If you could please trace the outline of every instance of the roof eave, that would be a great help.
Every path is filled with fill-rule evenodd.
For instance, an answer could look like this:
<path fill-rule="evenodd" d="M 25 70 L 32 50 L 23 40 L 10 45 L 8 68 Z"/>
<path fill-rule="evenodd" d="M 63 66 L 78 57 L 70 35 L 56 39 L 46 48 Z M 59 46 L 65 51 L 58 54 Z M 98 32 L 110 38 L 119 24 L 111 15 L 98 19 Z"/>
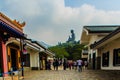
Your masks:
<path fill-rule="evenodd" d="M 95 42 L 95 43 L 90 45 L 90 48 L 93 49 L 97 47 L 99 45 L 112 37 L 120 32 L 120 28 L 117 28 L 117 29 L 109 34 L 108 35 L 97 42 Z"/>

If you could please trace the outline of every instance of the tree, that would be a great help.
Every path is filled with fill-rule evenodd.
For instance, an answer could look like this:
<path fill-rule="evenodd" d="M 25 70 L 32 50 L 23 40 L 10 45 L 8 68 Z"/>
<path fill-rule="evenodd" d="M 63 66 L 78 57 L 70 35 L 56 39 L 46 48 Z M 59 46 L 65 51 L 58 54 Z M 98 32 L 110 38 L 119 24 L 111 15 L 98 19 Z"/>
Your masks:
<path fill-rule="evenodd" d="M 59 46 L 58 45 L 56 46 L 51 47 L 48 49 L 55 53 L 55 57 L 58 58 L 62 58 L 70 56 L 69 55 L 64 48 L 65 47 Z"/>
<path fill-rule="evenodd" d="M 81 59 L 81 55 L 83 48 L 84 50 L 84 45 L 80 44 L 77 44 L 73 46 L 73 52 L 72 57 L 73 55 L 73 60 Z"/>
<path fill-rule="evenodd" d="M 73 43 L 67 43 L 69 42 L 64 43 L 60 43 L 57 45 L 49 48 L 51 51 L 55 53 L 56 57 L 61 58 L 65 57 L 69 60 L 74 60 L 81 59 L 81 55 L 83 48 L 84 50 L 84 45 L 83 45 L 79 43 L 80 41 Z"/>

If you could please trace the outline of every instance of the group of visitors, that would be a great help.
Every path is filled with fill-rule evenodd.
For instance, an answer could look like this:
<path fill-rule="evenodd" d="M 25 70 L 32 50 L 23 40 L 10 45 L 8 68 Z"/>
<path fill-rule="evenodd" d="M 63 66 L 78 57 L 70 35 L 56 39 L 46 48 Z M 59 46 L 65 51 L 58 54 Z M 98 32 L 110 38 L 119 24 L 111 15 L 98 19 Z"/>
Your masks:
<path fill-rule="evenodd" d="M 54 59 L 53 61 L 49 60 L 46 62 L 47 70 L 51 70 L 51 65 L 53 65 L 54 70 L 58 70 L 58 67 L 62 64 L 61 61 L 62 60 Z"/>
<path fill-rule="evenodd" d="M 84 61 L 80 59 L 75 61 L 71 60 L 64 59 L 63 61 L 58 59 L 54 59 L 53 61 L 48 60 L 47 63 L 47 70 L 51 70 L 51 65 L 53 65 L 53 69 L 55 70 L 59 70 L 58 69 L 59 66 L 63 66 L 63 70 L 66 70 L 67 68 L 71 70 L 72 69 L 79 70 L 77 71 L 82 72 L 83 67 L 85 69 L 87 69 L 88 63 L 87 61 Z"/>
<path fill-rule="evenodd" d="M 54 59 L 53 64 L 53 66 L 54 70 L 58 70 L 58 67 L 60 63 L 59 63 L 58 59 Z"/>
<path fill-rule="evenodd" d="M 80 59 L 75 61 L 74 61 L 73 65 L 75 66 L 73 67 L 74 69 L 80 71 L 78 72 L 82 72 L 83 69 L 87 69 L 88 65 L 88 62 L 86 60 L 84 61 Z"/>

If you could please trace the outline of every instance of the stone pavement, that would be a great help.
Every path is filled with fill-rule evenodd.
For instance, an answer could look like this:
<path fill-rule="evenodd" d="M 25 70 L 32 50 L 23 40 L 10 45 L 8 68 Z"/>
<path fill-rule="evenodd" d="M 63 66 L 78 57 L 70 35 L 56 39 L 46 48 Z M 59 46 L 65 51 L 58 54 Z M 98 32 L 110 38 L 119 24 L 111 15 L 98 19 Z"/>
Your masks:
<path fill-rule="evenodd" d="M 35 70 L 33 71 L 25 72 L 24 80 L 120 80 L 120 73 L 117 73 L 117 74 L 113 72 L 109 71 L 95 70 L 84 70 L 83 72 L 79 72 L 74 70 L 57 70 L 59 71 L 51 70 Z"/>

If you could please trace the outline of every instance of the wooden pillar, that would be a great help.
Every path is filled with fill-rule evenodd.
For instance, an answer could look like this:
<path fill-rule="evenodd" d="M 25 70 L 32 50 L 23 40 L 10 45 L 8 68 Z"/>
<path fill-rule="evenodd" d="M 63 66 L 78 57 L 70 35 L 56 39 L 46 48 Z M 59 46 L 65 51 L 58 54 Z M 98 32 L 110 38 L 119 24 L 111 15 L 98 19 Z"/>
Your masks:
<path fill-rule="evenodd" d="M 2 66 L 3 64 L 2 57 L 2 46 L 0 41 L 0 77 L 3 75 L 1 73 L 3 72 L 2 68 L 3 70 Z"/>
<path fill-rule="evenodd" d="M 1 42 L 1 46 L 2 50 L 1 48 L 2 52 L 2 59 L 3 63 L 2 67 L 3 69 L 3 73 L 7 73 L 8 71 L 7 59 L 6 46 L 4 42 L 2 40 Z M 9 74 L 5 74 L 2 76 L 7 76 Z"/>

